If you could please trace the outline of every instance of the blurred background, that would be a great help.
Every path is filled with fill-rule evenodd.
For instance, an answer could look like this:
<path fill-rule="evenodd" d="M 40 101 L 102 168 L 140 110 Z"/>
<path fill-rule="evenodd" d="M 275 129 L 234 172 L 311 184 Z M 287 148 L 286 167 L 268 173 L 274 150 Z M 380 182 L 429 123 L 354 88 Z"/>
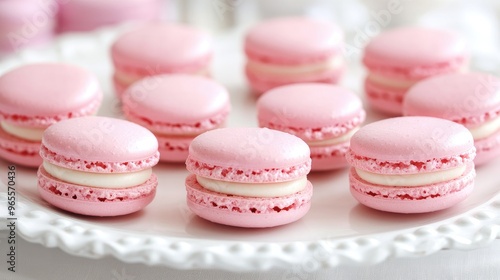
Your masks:
<path fill-rule="evenodd" d="M 207 0 L 57 0 L 0 0 L 0 54 L 4 56 L 24 48 L 46 43 L 62 33 L 89 31 L 96 28 L 132 20 L 137 21 L 160 20 L 181 22 L 198 26 L 216 34 L 246 27 L 262 19 L 274 17 L 294 15 L 305 15 L 334 21 L 342 27 L 346 36 L 346 54 L 356 56 L 369 40 L 383 30 L 403 25 L 417 25 L 436 26 L 457 30 L 467 38 L 471 49 L 479 63 L 497 64 L 500 47 L 500 1 L 496 0 L 355 0 L 351 1 L 331 0 Z"/>

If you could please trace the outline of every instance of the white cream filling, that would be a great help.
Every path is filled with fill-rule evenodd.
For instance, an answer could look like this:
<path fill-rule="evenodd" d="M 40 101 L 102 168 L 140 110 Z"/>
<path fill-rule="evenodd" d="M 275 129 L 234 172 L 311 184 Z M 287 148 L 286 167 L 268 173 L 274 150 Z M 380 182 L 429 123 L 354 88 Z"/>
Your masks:
<path fill-rule="evenodd" d="M 216 192 L 233 195 L 249 197 L 279 197 L 293 194 L 303 190 L 307 184 L 307 177 L 305 176 L 292 181 L 273 183 L 246 183 L 230 182 L 210 179 L 199 176 L 196 176 L 197 180 L 200 185 L 206 189 Z"/>
<path fill-rule="evenodd" d="M 321 62 L 308 64 L 304 64 L 299 66 L 281 65 L 262 63 L 258 61 L 252 60 L 248 60 L 247 65 L 248 69 L 255 73 L 268 74 L 282 76 L 286 76 L 307 74 L 311 73 L 320 72 L 327 70 L 332 70 L 340 68 L 343 64 L 343 60 L 342 56 L 335 55 L 325 61 Z"/>
<path fill-rule="evenodd" d="M 31 141 L 41 141 L 43 133 L 45 130 L 45 128 L 33 128 L 14 125 L 8 122 L 4 121 L 3 120 L 0 124 L 3 130 L 9 134 L 10 134 L 19 138 Z"/>
<path fill-rule="evenodd" d="M 469 130 L 473 136 L 474 140 L 477 140 L 485 138 L 493 134 L 499 130 L 500 128 L 500 117 L 497 117 L 477 127 L 473 128 L 469 128 Z"/>
<path fill-rule="evenodd" d="M 43 167 L 50 175 L 63 181 L 79 185 L 91 187 L 108 188 L 112 189 L 133 187 L 142 184 L 148 180 L 152 174 L 152 170 L 151 168 L 135 172 L 121 173 L 95 173 L 72 170 L 54 165 L 46 161 L 43 161 Z"/>
<path fill-rule="evenodd" d="M 327 139 L 316 141 L 306 141 L 307 144 L 312 147 L 325 146 L 330 146 L 349 141 L 352 136 L 355 132 L 359 130 L 358 126 L 347 133 L 335 138 Z"/>
<path fill-rule="evenodd" d="M 421 173 L 417 174 L 393 175 L 382 175 L 369 172 L 358 169 L 356 169 L 357 174 L 364 180 L 370 183 L 380 185 L 400 187 L 411 187 L 420 186 L 442 182 L 448 181 L 460 177 L 465 171 L 466 167 L 465 165 L 450 169 L 441 171 Z"/>
<path fill-rule="evenodd" d="M 371 73 L 370 73 L 367 78 L 369 80 L 379 85 L 395 88 L 400 88 L 402 89 L 409 88 L 418 82 L 420 80 L 405 80 L 394 78 L 390 78 L 382 75 Z"/>

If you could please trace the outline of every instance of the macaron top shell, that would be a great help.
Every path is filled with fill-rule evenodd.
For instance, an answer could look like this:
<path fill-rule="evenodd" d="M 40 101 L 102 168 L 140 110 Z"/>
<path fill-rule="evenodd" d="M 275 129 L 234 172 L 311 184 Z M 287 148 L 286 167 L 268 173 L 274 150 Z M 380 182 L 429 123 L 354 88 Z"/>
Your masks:
<path fill-rule="evenodd" d="M 144 78 L 132 85 L 123 96 L 123 109 L 129 119 L 158 132 L 178 134 L 198 133 L 218 127 L 230 111 L 229 94 L 225 88 L 211 79 L 200 76 L 177 74 Z"/>
<path fill-rule="evenodd" d="M 268 62 L 280 64 L 297 63 L 307 63 L 324 60 L 327 57 L 339 51 L 342 46 L 343 34 L 339 27 L 331 23 L 315 19 L 304 17 L 287 17 L 268 20 L 262 22 L 252 28 L 245 37 L 245 51 L 250 58 L 264 62 Z"/>
<path fill-rule="evenodd" d="M 464 126 L 447 120 L 430 117 L 399 117 L 379 121 L 366 125 L 354 134 L 350 141 L 350 148 L 346 156 L 349 163 L 355 167 L 371 172 L 400 174 L 409 173 L 428 172 L 456 167 L 473 160 L 475 153 L 474 142 L 471 134 Z"/>
<path fill-rule="evenodd" d="M 304 84 L 297 84 L 278 87 L 267 92 L 259 99 L 257 103 L 259 123 L 264 126 L 287 131 L 304 139 L 313 140 L 319 140 L 339 136 L 359 125 L 364 121 L 365 115 L 360 98 L 350 91 L 339 86 L 316 83 L 308 83 Z"/>
<path fill-rule="evenodd" d="M 184 25 L 169 23 L 151 23 L 142 26 L 123 35 L 112 45 L 112 50 L 111 55 L 114 62 L 118 67 L 142 68 L 151 71 L 150 75 L 181 68 L 188 68 L 205 64 L 210 58 L 212 54 L 212 42 L 208 34 L 200 30 Z"/>
<path fill-rule="evenodd" d="M 370 70 L 398 72 L 398 70 L 405 72 L 410 71 L 412 75 L 419 76 L 430 76 L 432 71 L 436 71 L 436 68 L 441 69 L 459 68 L 467 58 L 467 54 L 465 42 L 459 35 L 451 31 L 421 27 L 401 27 L 384 32 L 374 38 L 367 44 L 364 54 L 363 62 Z"/>
<path fill-rule="evenodd" d="M 89 115 L 97 111 L 102 99 L 102 95 L 97 78 L 90 72 L 85 69 L 72 65 L 56 63 L 45 63 L 41 64 L 32 64 L 19 67 L 7 73 L 0 77 L 0 118 L 19 125 L 28 125 L 44 127 L 61 120 L 73 117 Z"/>
<path fill-rule="evenodd" d="M 436 76 L 419 82 L 408 91 L 403 103 L 403 113 L 406 115 L 413 115 L 432 116 L 451 120 L 462 124 L 469 127 L 477 126 L 500 114 L 500 79 L 494 76 L 484 73 L 455 73 Z"/>
<path fill-rule="evenodd" d="M 222 128 L 206 132 L 196 137 L 191 143 L 189 150 L 189 154 L 186 164 L 189 171 L 200 176 L 219 180 L 245 182 L 271 182 L 292 180 L 308 174 L 310 170 L 311 159 L 309 147 L 303 140 L 290 134 L 265 128 Z"/>
<path fill-rule="evenodd" d="M 42 140 L 41 157 L 50 163 L 70 169 L 92 172 L 124 172 L 137 171 L 152 167 L 157 163 L 159 158 L 158 149 L 158 143 L 155 136 L 147 129 L 134 123 L 125 120 L 96 116 L 75 118 L 56 123 L 45 130 Z"/>

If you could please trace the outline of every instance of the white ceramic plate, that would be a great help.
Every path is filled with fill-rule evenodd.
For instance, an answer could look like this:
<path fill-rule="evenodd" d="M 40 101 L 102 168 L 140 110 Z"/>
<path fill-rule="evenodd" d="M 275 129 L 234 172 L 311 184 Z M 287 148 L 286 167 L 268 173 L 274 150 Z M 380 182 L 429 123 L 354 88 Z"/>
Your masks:
<path fill-rule="evenodd" d="M 24 239 L 51 247 L 58 247 L 71 254 L 95 258 L 111 255 L 125 262 L 140 262 L 153 265 L 164 265 L 180 269 L 209 268 L 237 271 L 257 271 L 279 266 L 307 272 L 321 268 L 349 264 L 368 264 L 381 262 L 389 258 L 428 255 L 443 249 L 471 249 L 486 245 L 500 236 L 500 180 L 498 176 L 500 160 L 478 168 L 476 187 L 471 197 L 452 208 L 434 213 L 411 215 L 392 214 L 372 210 L 358 204 L 349 194 L 347 170 L 309 174 L 315 189 L 312 208 L 304 218 L 292 224 L 270 229 L 242 229 L 214 224 L 194 216 L 185 205 L 184 179 L 188 173 L 183 164 L 159 164 L 155 169 L 159 182 L 157 197 L 145 210 L 124 217 L 110 218 L 96 218 L 73 215 L 54 208 L 42 201 L 37 192 L 35 170 L 17 167 L 17 233 Z M 54 45 L 38 51 L 25 51 L 0 63 L 0 74 L 20 64 L 41 61 L 66 61 L 84 66 L 98 74 L 107 93 L 100 115 L 121 117 L 118 103 L 114 97 L 110 82 L 111 67 L 108 52 L 110 44 L 119 32 L 124 31 L 122 27 L 85 35 L 73 35 L 60 38 Z M 217 37 L 217 47 L 213 70 L 214 77 L 228 87 L 231 93 L 233 109 L 228 126 L 256 126 L 255 98 L 249 94 L 243 74 L 243 56 L 241 50 L 242 32 L 236 32 Z M 344 81 L 345 85 L 359 92 L 363 73 L 358 61 L 354 60 Z M 0 160 L 2 186 L 0 215 L 6 219 L 6 184 L 7 162 Z M 369 122 L 381 117 L 369 112 Z"/>

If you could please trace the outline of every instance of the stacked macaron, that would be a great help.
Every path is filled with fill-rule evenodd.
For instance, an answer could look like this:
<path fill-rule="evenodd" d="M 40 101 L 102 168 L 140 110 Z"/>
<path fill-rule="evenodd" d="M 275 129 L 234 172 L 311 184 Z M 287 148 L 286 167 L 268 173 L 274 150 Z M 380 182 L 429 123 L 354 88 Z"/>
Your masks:
<path fill-rule="evenodd" d="M 361 203 L 372 208 L 385 211 L 403 213 L 418 213 L 436 211 L 450 207 L 467 198 L 473 190 L 475 174 L 474 164 L 475 150 L 472 134 L 462 125 L 443 119 L 428 117 L 401 117 L 383 120 L 366 125 L 353 135 L 349 151 L 345 157 L 352 166 L 349 177 L 351 194 Z"/>
<path fill-rule="evenodd" d="M 170 23 L 151 23 L 140 27 L 124 34 L 117 39 L 112 46 L 111 51 L 111 55 L 115 70 L 113 79 L 117 95 L 121 96 L 124 90 L 135 82 L 145 77 L 163 74 L 171 74 L 175 73 L 194 74 L 209 76 L 209 66 L 213 52 L 211 39 L 208 34 L 195 28 L 183 25 Z"/>
<path fill-rule="evenodd" d="M 128 214 L 142 209 L 152 201 L 156 193 L 157 179 L 151 168 L 157 164 L 159 157 L 157 140 L 152 133 L 139 125 L 123 120 L 104 117 L 89 116 L 62 121 L 51 126 L 44 132 L 40 152 L 43 162 L 38 171 L 38 189 L 42 198 L 54 206 L 74 213 L 95 216 L 114 216 Z"/>
<path fill-rule="evenodd" d="M 273 19 L 260 23 L 252 28 L 246 36 L 244 46 L 247 59 L 247 63 L 245 67 L 246 75 L 253 89 L 259 94 L 278 86 L 294 83 L 313 82 L 336 83 L 344 72 L 344 66 L 342 50 L 343 46 L 343 33 L 337 26 L 332 23 L 315 19 L 303 17 L 293 17 Z"/>
<path fill-rule="evenodd" d="M 187 202 L 189 207 L 196 215 L 213 222 L 228 225 L 253 228 L 258 227 L 272 227 L 293 222 L 304 216 L 310 208 L 312 193 L 312 185 L 307 179 L 307 175 L 310 171 L 311 161 L 307 144 L 295 136 L 282 132 L 265 128 L 224 128 L 210 131 L 202 134 L 194 139 L 189 148 L 189 155 L 186 162 L 187 168 L 192 174 L 186 178 Z"/>
<path fill-rule="evenodd" d="M 403 114 L 410 116 L 428 116 L 446 119 L 462 124 L 469 129 L 474 139 L 477 152 L 475 161 L 476 165 L 485 163 L 500 156 L 500 78 L 491 75 L 480 73 L 456 73 L 433 77 L 419 82 L 409 90 L 403 104 Z"/>
<path fill-rule="evenodd" d="M 72 65 L 56 63 L 41 63 L 22 66 L 14 69 L 0 77 L 0 157 L 15 163 L 32 167 L 38 167 L 42 161 L 38 153 L 43 132 L 46 128 L 55 123 L 66 119 L 91 115 L 97 112 L 102 100 L 102 93 L 97 78 L 90 72 L 82 68 Z"/>
<path fill-rule="evenodd" d="M 126 21 L 149 21 L 159 19 L 162 6 L 161 0 L 108 0 L 104 1 L 94 0 L 72 0 L 60 3 L 60 11 L 58 15 L 58 26 L 59 32 L 78 31 L 88 31 L 106 25 L 114 24 Z"/>
<path fill-rule="evenodd" d="M 402 115 L 402 103 L 407 90 L 413 85 L 422 79 L 441 74 L 463 72 L 468 68 L 468 53 L 466 49 L 464 40 L 457 34 L 450 31 L 420 27 L 402 27 L 384 32 L 374 38 L 365 48 L 363 62 L 369 72 L 365 82 L 365 90 L 368 102 L 374 108 L 380 111 L 398 115 Z"/>
<path fill-rule="evenodd" d="M 265 93 L 257 102 L 258 120 L 260 126 L 283 131 L 298 136 L 310 146 L 312 162 L 312 170 L 326 170 L 344 167 L 348 165 L 345 159 L 345 154 L 349 147 L 349 140 L 353 133 L 357 131 L 365 119 L 365 115 L 360 98 L 350 91 L 340 86 L 316 83 L 306 83 L 282 86 L 275 88 Z"/>
<path fill-rule="evenodd" d="M 229 94 L 225 88 L 216 82 L 206 77 L 182 74 L 172 74 L 149 77 L 134 83 L 124 94 L 122 102 L 126 118 L 151 130 L 156 136 L 159 142 L 160 160 L 171 162 L 183 162 L 187 159 L 189 145 L 194 137 L 206 131 L 224 126 L 226 120 L 230 110 Z"/>

